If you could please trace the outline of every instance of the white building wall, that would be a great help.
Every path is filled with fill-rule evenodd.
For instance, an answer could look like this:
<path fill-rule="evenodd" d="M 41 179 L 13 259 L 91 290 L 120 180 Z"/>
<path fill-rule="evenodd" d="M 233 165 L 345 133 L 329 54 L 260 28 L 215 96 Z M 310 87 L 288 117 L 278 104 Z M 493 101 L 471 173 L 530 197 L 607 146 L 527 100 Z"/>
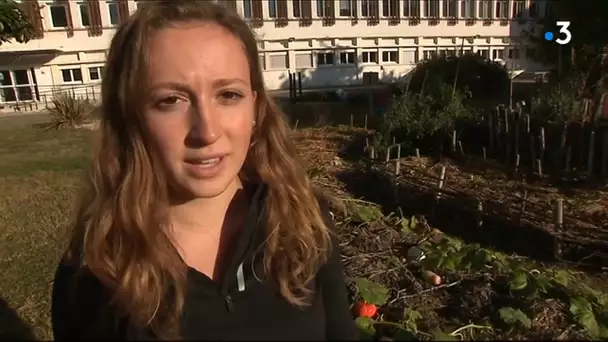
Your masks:
<path fill-rule="evenodd" d="M 285 27 L 278 27 L 270 16 L 269 6 L 273 0 L 263 0 L 263 26 L 254 29 L 259 39 L 260 57 L 263 63 L 265 83 L 270 90 L 287 88 L 289 73 L 301 73 L 303 88 L 312 88 L 363 84 L 363 73 L 376 72 L 381 82 L 388 82 L 405 77 L 419 61 L 433 53 L 439 53 L 444 50 L 458 51 L 462 48 L 479 53 L 483 51 L 491 58 L 501 53 L 509 65 L 517 69 L 537 69 L 542 67 L 525 59 L 526 52 L 521 39 L 522 31 L 528 27 L 528 21 L 513 19 L 513 5 L 522 1 L 508 0 L 508 20 L 493 20 L 485 22 L 479 19 L 472 25 L 461 19 L 449 24 L 447 18 L 441 18 L 435 23 L 424 17 L 424 1 L 420 0 L 421 17 L 417 25 L 402 17 L 399 23 L 390 23 L 389 18 L 383 17 L 383 5 L 389 1 L 380 0 L 380 21 L 374 25 L 369 25 L 367 19 L 362 16 L 362 1 L 357 1 L 359 18 L 355 21 L 350 17 L 340 17 L 340 0 L 335 0 L 335 24 L 327 26 L 317 14 L 316 0 L 312 0 L 312 23 L 303 26 L 293 15 L 293 1 L 287 0 L 288 22 Z M 0 65 L 0 72 L 14 70 L 29 70 L 32 88 L 36 87 L 41 95 L 49 95 L 56 89 L 69 89 L 83 96 L 98 97 L 100 80 L 91 80 L 89 69 L 103 66 L 109 44 L 115 30 L 114 26 L 110 24 L 109 1 L 99 1 L 104 32 L 100 36 L 90 37 L 81 20 L 79 5 L 82 1 L 70 0 L 70 10 L 75 34 L 69 38 L 65 28 L 53 28 L 50 6 L 54 1 L 40 1 L 45 34 L 43 39 L 35 39 L 25 44 L 14 43 L 0 45 L 0 52 L 23 52 L 41 50 L 62 50 L 58 56 L 40 65 L 21 65 L 18 60 L 9 65 Z M 62 73 L 63 69 L 80 69 L 83 79 L 72 82 L 63 80 Z M 543 13 L 546 1 L 523 0 L 527 9 L 534 1 L 539 12 Z M 332 65 L 319 65 L 322 53 L 328 53 L 334 56 Z M 245 0 L 237 0 L 237 11 L 244 16 Z M 354 58 L 345 64 L 339 62 L 342 53 Z M 129 11 L 134 12 L 137 6 L 136 1 L 129 0 Z M 497 4 L 506 0 L 489 0 L 492 4 L 493 17 Z M 457 16 L 462 17 L 461 3 L 466 0 L 458 0 Z M 377 61 L 366 62 L 365 58 L 375 54 Z M 383 61 L 384 54 L 397 59 L 393 61 Z M 401 0 L 400 15 L 404 15 L 403 6 L 408 0 Z M 509 49 L 514 49 L 512 59 L 507 58 Z M 443 0 L 433 0 L 439 2 L 439 10 L 443 10 Z M 0 97 L 0 103 L 9 101 Z"/>

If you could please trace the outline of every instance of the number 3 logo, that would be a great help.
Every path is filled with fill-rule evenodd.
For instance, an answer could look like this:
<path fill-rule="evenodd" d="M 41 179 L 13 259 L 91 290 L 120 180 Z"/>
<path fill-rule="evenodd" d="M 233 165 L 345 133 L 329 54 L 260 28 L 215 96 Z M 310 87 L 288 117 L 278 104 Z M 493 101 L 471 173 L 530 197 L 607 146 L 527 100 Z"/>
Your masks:
<path fill-rule="evenodd" d="M 561 45 L 563 45 L 567 44 L 571 41 L 572 37 L 572 35 L 570 31 L 569 32 L 570 21 L 557 21 L 556 24 L 560 28 L 559 32 L 561 35 L 565 35 L 565 38 L 563 40 L 560 36 L 559 38 L 555 40 L 555 42 Z"/>

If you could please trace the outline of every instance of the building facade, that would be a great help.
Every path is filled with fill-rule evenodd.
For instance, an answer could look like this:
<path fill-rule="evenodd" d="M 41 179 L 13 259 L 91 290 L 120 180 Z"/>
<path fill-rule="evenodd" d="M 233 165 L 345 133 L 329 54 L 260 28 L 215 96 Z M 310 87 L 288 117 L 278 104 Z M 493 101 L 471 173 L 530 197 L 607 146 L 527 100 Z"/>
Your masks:
<path fill-rule="evenodd" d="M 530 19 L 540 16 L 551 10 L 551 2 L 540 0 L 214 0 L 236 11 L 248 21 L 258 37 L 260 57 L 267 87 L 272 90 L 288 88 L 289 73 L 299 75 L 303 88 L 318 88 L 386 82 L 403 79 L 419 61 L 438 55 L 445 55 L 469 52 L 480 54 L 490 59 L 503 60 L 510 69 L 535 71 L 543 68 L 528 57 L 534 54 L 534 49 L 526 48 L 523 32 L 529 27 Z M 13 43 L 0 45 L 0 105 L 9 105 L 20 102 L 47 100 L 55 91 L 66 89 L 90 98 L 98 98 L 107 48 L 118 24 L 136 10 L 142 1 L 130 0 L 24 0 L 21 5 L 37 31 L 36 38 L 25 44 Z"/>

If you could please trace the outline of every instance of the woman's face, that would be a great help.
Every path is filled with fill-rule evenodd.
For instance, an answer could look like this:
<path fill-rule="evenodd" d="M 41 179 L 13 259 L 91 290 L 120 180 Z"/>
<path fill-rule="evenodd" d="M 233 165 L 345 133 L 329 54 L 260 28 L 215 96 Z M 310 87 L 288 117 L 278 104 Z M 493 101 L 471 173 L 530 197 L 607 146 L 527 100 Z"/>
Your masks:
<path fill-rule="evenodd" d="M 256 93 L 252 90 L 248 59 L 243 45 L 239 39 L 221 26 L 211 23 L 183 25 L 160 30 L 154 34 L 149 55 L 149 71 L 144 114 L 145 125 L 151 139 L 158 151 L 173 189 L 188 197 L 211 198 L 238 184 L 238 176 L 250 145 L 254 119 Z"/>

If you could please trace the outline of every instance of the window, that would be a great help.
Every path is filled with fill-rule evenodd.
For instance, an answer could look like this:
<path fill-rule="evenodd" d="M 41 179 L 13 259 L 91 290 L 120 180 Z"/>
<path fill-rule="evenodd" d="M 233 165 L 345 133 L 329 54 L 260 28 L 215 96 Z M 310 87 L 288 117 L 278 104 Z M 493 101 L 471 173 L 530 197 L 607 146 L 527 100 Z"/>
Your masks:
<path fill-rule="evenodd" d="M 494 49 L 492 52 L 492 59 L 494 60 L 499 59 L 504 60 L 504 50 L 502 49 Z"/>
<path fill-rule="evenodd" d="M 304 0 L 294 0 L 292 1 L 293 5 L 293 17 L 297 18 L 301 18 L 302 16 L 303 11 L 302 6 L 302 1 Z"/>
<path fill-rule="evenodd" d="M 266 64 L 265 55 L 263 54 L 259 54 L 258 59 L 260 66 L 260 67 L 262 70 L 266 70 Z"/>
<path fill-rule="evenodd" d="M 477 52 L 479 55 L 487 59 L 489 59 L 489 49 L 479 49 Z"/>
<path fill-rule="evenodd" d="M 111 25 L 117 25 L 119 22 L 118 7 L 116 3 L 117 2 L 112 1 L 111 2 L 107 2 L 108 9 L 110 22 Z"/>
<path fill-rule="evenodd" d="M 405 0 L 404 5 L 404 15 L 405 17 L 414 18 L 419 18 L 420 16 L 420 4 L 419 0 Z"/>
<path fill-rule="evenodd" d="M 90 66 L 89 71 L 90 80 L 94 81 L 103 79 L 102 78 L 103 72 L 103 67 L 91 67 Z"/>
<path fill-rule="evenodd" d="M 398 13 L 397 2 L 396 2 L 392 0 L 384 0 L 382 1 L 383 11 L 383 16 L 386 17 L 397 17 Z"/>
<path fill-rule="evenodd" d="M 90 26 L 89 9 L 89 8 L 88 4 L 79 4 L 79 8 L 80 14 L 81 24 L 83 27 Z"/>
<path fill-rule="evenodd" d="M 440 14 L 439 7 L 439 2 L 437 1 L 427 1 L 429 0 L 425 1 L 425 17 L 434 18 L 438 18 Z"/>
<path fill-rule="evenodd" d="M 397 51 L 383 51 L 382 54 L 382 62 L 388 62 L 397 63 L 397 58 L 398 54 Z"/>
<path fill-rule="evenodd" d="M 492 17 L 492 0 L 479 0 L 479 17 L 482 19 L 491 19 Z"/>
<path fill-rule="evenodd" d="M 354 17 L 354 12 L 352 6 L 352 1 L 350 0 L 340 0 L 339 7 L 339 15 L 342 17 Z"/>
<path fill-rule="evenodd" d="M 423 53 L 423 58 L 424 60 L 428 60 L 436 58 L 437 54 L 437 51 L 435 50 L 424 50 Z"/>
<path fill-rule="evenodd" d="M 510 1 L 505 0 L 501 0 L 496 2 L 496 18 L 499 19 L 508 19 L 508 12 L 509 14 L 508 7 L 508 2 Z"/>
<path fill-rule="evenodd" d="M 82 72 L 80 68 L 75 68 L 71 69 L 63 69 L 61 70 L 63 82 L 66 83 L 70 83 L 81 82 L 83 81 Z"/>
<path fill-rule="evenodd" d="M 476 17 L 475 4 L 475 0 L 463 0 L 461 3 L 461 16 L 466 19 L 473 19 Z"/>
<path fill-rule="evenodd" d="M 312 55 L 309 51 L 308 53 L 297 53 L 295 54 L 295 58 L 296 68 L 309 68 L 313 67 L 312 62 Z"/>
<path fill-rule="evenodd" d="M 289 64 L 288 62 L 288 58 L 287 53 L 280 53 L 276 54 L 273 54 L 269 56 L 269 65 L 271 69 L 287 69 Z"/>
<path fill-rule="evenodd" d="M 403 64 L 414 64 L 418 62 L 417 50 L 408 50 L 403 52 L 402 63 Z"/>
<path fill-rule="evenodd" d="M 252 17 L 252 5 L 251 1 L 253 0 L 243 0 L 243 17 L 247 19 L 251 19 Z"/>
<path fill-rule="evenodd" d="M 68 16 L 67 9 L 65 6 L 61 5 L 50 5 L 50 9 L 52 25 L 53 27 L 58 28 L 68 27 Z"/>
<path fill-rule="evenodd" d="M 277 0 L 268 0 L 268 4 L 269 16 L 271 18 L 277 18 L 278 9 L 277 8 Z"/>
<path fill-rule="evenodd" d="M 525 10 L 525 0 L 517 0 L 513 2 L 513 15 L 512 13 L 513 18 L 518 18 L 522 17 Z"/>
<path fill-rule="evenodd" d="M 332 52 L 320 52 L 318 53 L 317 54 L 317 64 L 318 66 L 325 65 L 333 65 L 334 63 L 334 53 Z"/>
<path fill-rule="evenodd" d="M 331 17 L 333 13 L 329 13 L 331 9 L 332 8 L 327 8 L 326 3 L 327 0 L 317 0 L 317 16 L 322 18 Z M 332 1 L 334 0 L 330 0 Z"/>
<path fill-rule="evenodd" d="M 375 14 L 374 7 L 374 1 L 372 0 L 361 0 L 361 15 L 364 17 L 371 17 Z"/>
<path fill-rule="evenodd" d="M 362 63 L 378 63 L 378 53 L 375 51 L 366 51 L 362 52 Z"/>
<path fill-rule="evenodd" d="M 456 18 L 458 15 L 457 11 L 458 7 L 458 3 L 457 0 L 443 0 L 443 17 L 450 18 Z"/>
<path fill-rule="evenodd" d="M 355 53 L 353 52 L 340 52 L 340 64 L 354 64 L 355 62 Z"/>

